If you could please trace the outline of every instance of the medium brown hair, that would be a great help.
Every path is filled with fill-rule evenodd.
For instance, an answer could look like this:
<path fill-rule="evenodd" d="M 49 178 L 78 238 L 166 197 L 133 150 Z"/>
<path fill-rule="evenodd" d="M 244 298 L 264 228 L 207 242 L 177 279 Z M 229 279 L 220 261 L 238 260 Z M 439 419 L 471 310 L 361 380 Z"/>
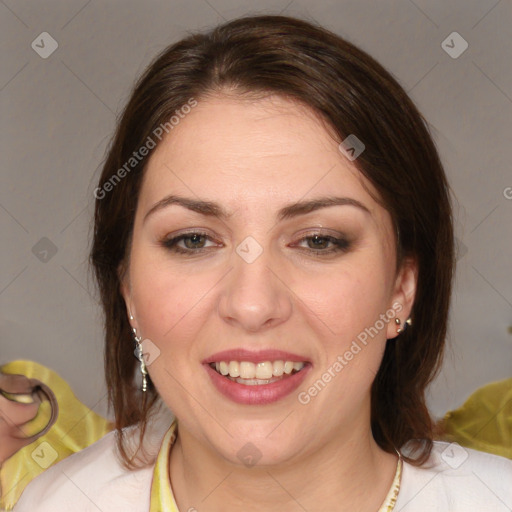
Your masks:
<path fill-rule="evenodd" d="M 382 363 L 371 389 L 371 425 L 374 438 L 383 450 L 392 453 L 409 441 L 422 440 L 406 460 L 419 466 L 427 459 L 432 448 L 433 426 L 426 404 L 425 389 L 440 367 L 446 334 L 454 264 L 452 215 L 447 180 L 437 152 L 424 119 L 401 86 L 383 67 L 367 54 L 332 32 L 306 21 L 282 16 L 256 16 L 236 19 L 205 33 L 193 34 L 165 49 L 153 62 L 139 79 L 120 119 L 105 162 L 97 190 L 106 190 L 105 186 L 151 135 L 193 97 L 196 101 L 228 91 L 243 94 L 279 95 L 305 105 L 320 116 L 341 141 L 352 133 L 363 142 L 366 150 L 353 162 L 377 190 L 382 204 L 390 213 L 399 234 L 397 241 L 397 268 L 405 256 L 417 257 L 418 273 L 416 296 L 411 316 L 413 324 L 395 339 L 388 340 Z M 149 412 L 159 397 L 150 380 L 148 391 L 141 396 L 134 381 L 138 366 L 125 304 L 120 291 L 120 268 L 126 267 L 140 187 L 148 155 L 135 165 L 106 193 L 96 196 L 94 237 L 91 257 L 105 314 L 105 368 L 110 406 L 114 409 L 119 448 L 126 467 L 134 467 L 123 446 L 122 428 L 139 423 L 142 442 Z"/>

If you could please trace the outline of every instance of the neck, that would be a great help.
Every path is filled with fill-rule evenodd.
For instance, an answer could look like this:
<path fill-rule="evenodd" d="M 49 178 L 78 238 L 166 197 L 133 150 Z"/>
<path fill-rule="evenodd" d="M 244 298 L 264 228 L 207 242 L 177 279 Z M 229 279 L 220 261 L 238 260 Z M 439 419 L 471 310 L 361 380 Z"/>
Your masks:
<path fill-rule="evenodd" d="M 175 499 L 180 510 L 198 510 L 205 512 L 222 510 L 228 512 L 241 510 L 257 511 L 307 510 L 311 512 L 334 510 L 345 512 L 356 510 L 376 512 L 383 501 L 391 486 L 396 469 L 397 457 L 380 449 L 374 440 L 369 429 L 361 436 L 361 431 L 353 428 L 342 431 L 328 442 L 315 448 L 313 452 L 297 461 L 288 464 L 246 467 L 231 463 L 200 443 L 185 430 L 180 428 L 176 442 L 171 452 L 170 475 Z"/>

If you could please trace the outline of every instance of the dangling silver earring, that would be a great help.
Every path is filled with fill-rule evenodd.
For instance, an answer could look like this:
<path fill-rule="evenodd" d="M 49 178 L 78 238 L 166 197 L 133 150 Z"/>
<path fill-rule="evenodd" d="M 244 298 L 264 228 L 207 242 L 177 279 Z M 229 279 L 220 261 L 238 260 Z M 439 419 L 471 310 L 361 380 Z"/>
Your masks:
<path fill-rule="evenodd" d="M 137 332 L 136 328 L 132 328 L 134 334 L 134 338 L 136 343 L 136 347 L 135 354 L 137 358 L 140 362 L 140 369 L 142 376 L 142 391 L 145 392 L 147 391 L 147 376 L 148 374 L 144 359 L 142 347 L 142 337 L 137 336 Z"/>

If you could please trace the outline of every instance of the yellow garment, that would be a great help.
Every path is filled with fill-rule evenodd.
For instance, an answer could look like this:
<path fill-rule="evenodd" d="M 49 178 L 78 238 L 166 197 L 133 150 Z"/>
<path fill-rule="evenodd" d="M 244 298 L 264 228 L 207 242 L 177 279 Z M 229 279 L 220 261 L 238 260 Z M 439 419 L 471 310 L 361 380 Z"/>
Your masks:
<path fill-rule="evenodd" d="M 11 362 L 0 367 L 0 372 L 13 375 L 23 375 L 28 378 L 36 379 L 47 385 L 55 395 L 58 404 L 59 412 L 55 422 L 48 432 L 30 444 L 22 448 L 4 462 L 0 469 L 0 509 L 12 510 L 27 484 L 44 470 L 70 455 L 83 449 L 101 438 L 114 428 L 113 424 L 91 410 L 78 400 L 67 383 L 58 374 L 46 367 L 31 361 L 20 360 Z M 49 421 L 51 414 L 49 401 L 43 401 L 40 406 L 36 418 L 30 422 L 29 431 L 23 430 L 28 437 L 42 430 Z"/>
<path fill-rule="evenodd" d="M 488 384 L 474 392 L 460 408 L 447 413 L 441 423 L 441 427 L 444 432 L 442 439 L 452 442 L 457 442 L 462 446 L 498 455 L 512 459 L 512 378 Z"/>
<path fill-rule="evenodd" d="M 170 454 L 173 444 L 177 437 L 177 422 L 175 418 L 164 437 L 159 451 L 154 469 L 151 489 L 150 508 L 150 512 L 179 512 L 170 483 L 169 466 Z M 378 512 L 390 512 L 393 510 L 399 493 L 403 462 L 401 456 L 398 461 L 394 479 L 391 487 L 385 499 Z M 190 511 L 195 510 L 191 507 Z"/>
<path fill-rule="evenodd" d="M 170 452 L 172 446 L 176 438 L 176 429 L 177 423 L 175 418 L 164 437 L 159 451 L 154 469 L 151 491 L 151 495 L 150 512 L 160 512 L 164 510 L 167 512 L 179 512 L 170 484 L 169 466 Z"/>

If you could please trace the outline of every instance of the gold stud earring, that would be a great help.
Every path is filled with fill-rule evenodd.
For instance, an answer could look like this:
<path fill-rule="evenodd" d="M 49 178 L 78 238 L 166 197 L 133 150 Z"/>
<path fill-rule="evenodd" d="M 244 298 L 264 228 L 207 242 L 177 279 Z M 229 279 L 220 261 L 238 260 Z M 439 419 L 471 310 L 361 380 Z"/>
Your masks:
<path fill-rule="evenodd" d="M 395 323 L 398 327 L 401 324 L 401 322 L 399 318 L 395 318 Z M 397 333 L 400 334 L 402 332 L 402 328 L 399 327 L 397 329 Z"/>

